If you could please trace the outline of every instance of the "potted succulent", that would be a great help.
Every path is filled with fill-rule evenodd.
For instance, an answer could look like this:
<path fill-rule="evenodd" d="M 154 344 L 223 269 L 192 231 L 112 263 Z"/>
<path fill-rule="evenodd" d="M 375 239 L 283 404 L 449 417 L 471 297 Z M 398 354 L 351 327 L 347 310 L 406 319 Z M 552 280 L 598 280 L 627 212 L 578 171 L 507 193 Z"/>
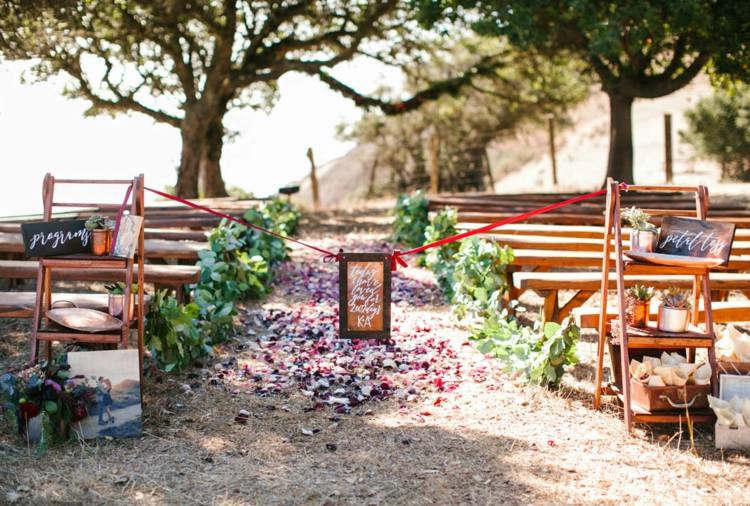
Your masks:
<path fill-rule="evenodd" d="M 653 288 L 642 285 L 634 285 L 626 291 L 626 316 L 627 324 L 637 328 L 643 328 L 648 325 L 649 315 L 649 305 L 654 293 Z"/>
<path fill-rule="evenodd" d="M 124 300 L 124 283 L 120 282 L 104 285 L 108 292 L 108 313 L 113 316 L 119 317 L 123 314 Z M 137 289 L 137 285 L 133 284 L 131 287 L 129 308 L 128 312 L 129 320 L 132 320 L 134 312 L 134 294 Z"/>
<path fill-rule="evenodd" d="M 631 250 L 641 252 L 653 252 L 658 235 L 657 228 L 650 222 L 651 216 L 639 208 L 631 207 L 621 211 L 622 218 L 626 220 L 631 227 L 630 242 Z"/>
<path fill-rule="evenodd" d="M 673 287 L 666 290 L 662 295 L 662 302 L 659 308 L 658 317 L 658 329 L 665 332 L 685 332 L 689 322 L 689 311 L 691 307 L 687 292 Z"/>
<path fill-rule="evenodd" d="M 91 232 L 92 240 L 92 253 L 99 256 L 107 254 L 110 248 L 112 231 L 110 226 L 111 222 L 107 218 L 100 215 L 92 215 L 85 223 L 85 228 Z"/>

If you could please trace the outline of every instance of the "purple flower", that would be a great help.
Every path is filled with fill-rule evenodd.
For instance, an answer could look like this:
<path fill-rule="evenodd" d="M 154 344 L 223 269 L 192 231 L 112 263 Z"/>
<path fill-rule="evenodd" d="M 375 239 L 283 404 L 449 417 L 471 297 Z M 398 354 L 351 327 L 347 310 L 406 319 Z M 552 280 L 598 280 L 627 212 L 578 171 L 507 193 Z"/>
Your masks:
<path fill-rule="evenodd" d="M 45 380 L 45 385 L 51 386 L 56 393 L 60 393 L 62 389 L 60 385 L 56 382 L 50 379 Z"/>

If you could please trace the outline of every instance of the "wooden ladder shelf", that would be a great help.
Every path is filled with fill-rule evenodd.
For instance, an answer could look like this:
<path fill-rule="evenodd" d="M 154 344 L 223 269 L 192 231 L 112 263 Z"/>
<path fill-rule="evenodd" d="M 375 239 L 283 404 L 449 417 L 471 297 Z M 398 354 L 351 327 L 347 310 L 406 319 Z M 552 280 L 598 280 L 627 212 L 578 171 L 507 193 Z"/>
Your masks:
<path fill-rule="evenodd" d="M 667 266 L 631 261 L 623 256 L 622 232 L 620 215 L 621 189 L 619 183 L 609 178 L 607 182 L 607 192 L 605 212 L 605 232 L 603 252 L 601 294 L 594 402 L 595 409 L 599 409 L 602 395 L 617 395 L 624 409 L 624 420 L 627 431 L 631 432 L 634 423 L 676 423 L 687 421 L 686 409 L 681 408 L 670 411 L 649 412 L 632 403 L 629 366 L 631 350 L 687 350 L 688 360 L 694 360 L 696 348 L 707 349 L 708 361 L 712 370 L 711 386 L 713 395 L 718 393 L 718 377 L 715 356 L 709 273 L 709 268 Z M 693 275 L 691 327 L 685 333 L 668 333 L 659 331 L 654 324 L 644 329 L 629 327 L 626 323 L 625 292 L 625 274 Z M 667 192 L 691 192 L 695 194 L 695 218 L 706 220 L 708 204 L 708 192 L 706 186 L 687 187 L 630 185 L 626 191 Z M 610 351 L 619 351 L 619 367 L 615 363 L 615 357 L 611 354 L 613 374 L 619 368 L 621 381 L 618 385 L 603 385 L 603 369 L 604 349 L 610 336 Z M 618 318 L 609 323 L 606 318 L 612 247 L 613 242 L 617 295 L 616 299 Z M 710 409 L 689 409 L 691 422 L 704 422 L 714 419 Z M 668 209 L 646 210 L 653 215 L 670 215 Z M 699 314 L 699 303 L 702 296 L 704 307 L 702 323 Z"/>
<path fill-rule="evenodd" d="M 51 346 L 53 342 L 73 342 L 106 344 L 128 349 L 132 327 L 137 327 L 140 370 L 142 375 L 144 340 L 144 319 L 145 315 L 144 296 L 144 227 L 141 225 L 135 257 L 131 258 L 82 254 L 39 258 L 36 288 L 36 297 L 32 323 L 31 342 L 31 363 L 36 363 L 39 356 L 41 342 L 45 343 L 47 360 L 51 359 Z M 137 284 L 137 291 L 134 295 L 135 305 L 133 312 L 133 320 L 123 316 L 121 328 L 116 331 L 92 332 L 71 330 L 54 324 L 46 315 L 51 306 L 53 272 L 64 270 L 74 270 L 84 273 L 104 269 L 110 272 L 120 272 L 124 282 L 122 315 L 130 315 L 131 289 L 134 280 Z M 140 175 L 132 180 L 90 180 L 56 179 L 48 173 L 43 182 L 44 221 L 51 221 L 54 207 L 69 207 L 73 204 L 62 203 L 53 201 L 55 184 L 102 185 L 132 185 L 132 195 L 128 209 L 133 216 L 144 216 L 144 176 Z M 87 203 L 74 205 L 86 207 L 114 209 L 120 206 Z M 134 267 L 137 263 L 138 269 L 134 273 Z M 98 278 L 92 275 L 91 280 Z"/>

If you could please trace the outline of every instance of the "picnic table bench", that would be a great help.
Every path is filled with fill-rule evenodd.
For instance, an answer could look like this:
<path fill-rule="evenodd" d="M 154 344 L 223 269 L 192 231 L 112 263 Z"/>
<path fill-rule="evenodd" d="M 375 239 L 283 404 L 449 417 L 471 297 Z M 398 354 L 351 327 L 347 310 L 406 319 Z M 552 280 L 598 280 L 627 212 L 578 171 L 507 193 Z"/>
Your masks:
<path fill-rule="evenodd" d="M 486 239 L 495 241 L 502 245 L 506 245 L 514 249 L 521 249 L 581 251 L 601 252 L 603 249 L 603 239 L 582 238 L 578 237 L 544 236 L 514 234 L 490 233 L 486 233 L 477 235 Z M 735 240 L 732 245 L 732 254 L 737 255 L 743 255 L 750 254 L 750 241 L 739 241 Z M 628 245 L 629 241 L 623 241 L 624 247 Z"/>
<path fill-rule="evenodd" d="M 198 259 L 198 252 L 207 248 L 206 242 L 188 241 L 178 241 L 163 239 L 146 239 L 144 244 L 145 246 L 145 257 L 151 259 L 174 260 L 189 260 L 194 261 Z M 24 253 L 23 239 L 20 233 L 16 233 L 0 232 L 0 253 Z"/>
<path fill-rule="evenodd" d="M 533 290 L 541 294 L 544 298 L 544 315 L 546 321 L 557 321 L 570 314 L 573 309 L 582 305 L 595 293 L 601 289 L 601 272 L 516 272 L 512 274 L 513 290 L 518 291 Z M 625 276 L 625 285 L 641 284 L 663 289 L 672 286 L 687 288 L 693 287 L 693 275 L 646 275 L 634 274 Z M 712 272 L 710 278 L 712 291 L 725 291 L 738 290 L 750 296 L 750 274 L 740 273 Z M 561 307 L 558 303 L 558 290 L 571 290 L 575 292 L 572 298 Z M 616 289 L 616 282 L 615 278 L 610 278 L 608 289 Z"/>
<path fill-rule="evenodd" d="M 168 265 L 144 264 L 144 274 L 145 282 L 154 284 L 157 288 L 166 288 L 174 290 L 178 299 L 186 300 L 185 285 L 197 283 L 200 278 L 200 268 L 195 265 Z M 95 269 L 86 271 L 72 270 L 65 270 L 55 271 L 54 279 L 72 281 L 125 281 L 121 271 L 105 269 Z M 36 279 L 38 271 L 38 262 L 34 260 L 0 260 L 0 278 L 11 279 Z M 134 268 L 134 273 L 138 272 L 137 264 Z"/>
<path fill-rule="evenodd" d="M 207 242 L 209 233 L 207 231 L 184 229 L 156 228 L 146 228 L 144 231 L 145 239 L 165 239 L 177 241 L 186 241 Z M 0 223 L 0 233 L 10 233 L 17 234 L 21 232 L 20 224 Z"/>
<path fill-rule="evenodd" d="M 517 223 L 512 223 L 487 232 L 487 234 L 544 236 L 551 237 L 563 237 L 597 239 L 603 241 L 604 235 L 604 227 L 597 226 L 577 225 L 560 225 Z M 459 231 L 472 230 L 490 223 L 479 223 L 459 222 L 456 227 Z M 737 229 L 735 233 L 735 240 L 750 240 L 750 229 Z M 629 227 L 622 230 L 624 238 L 629 238 L 630 232 Z"/>
<path fill-rule="evenodd" d="M 602 253 L 595 251 L 546 250 L 540 249 L 514 249 L 514 261 L 510 268 L 525 267 L 532 267 L 538 270 L 545 269 L 578 268 L 602 268 Z M 736 271 L 750 271 L 750 255 L 732 255 L 725 270 Z M 614 267 L 614 259 L 612 255 L 610 264 Z"/>
<path fill-rule="evenodd" d="M 711 305 L 713 316 L 714 323 L 743 322 L 750 321 L 750 300 L 733 300 L 731 301 L 712 301 Z M 573 308 L 572 314 L 577 325 L 581 328 L 597 329 L 599 325 L 600 311 L 599 307 L 590 306 Z M 652 300 L 649 311 L 650 321 L 656 321 L 659 303 Z M 617 318 L 617 308 L 613 307 L 608 307 L 606 317 L 608 322 Z M 704 317 L 703 303 L 701 299 L 699 306 L 699 319 Z"/>
<path fill-rule="evenodd" d="M 540 224 L 569 225 L 589 225 L 604 226 L 604 214 L 550 212 L 530 217 L 524 220 L 525 223 Z M 520 213 L 503 211 L 497 212 L 466 212 L 460 211 L 458 217 L 459 222 L 476 223 L 489 223 L 516 216 Z M 736 224 L 737 228 L 750 228 L 750 213 L 721 215 L 710 210 L 708 220 L 724 222 Z M 652 216 L 651 221 L 658 226 L 661 222 L 661 216 Z M 686 216 L 688 212 L 682 213 L 673 212 L 672 215 L 677 216 L 681 215 Z"/>
<path fill-rule="evenodd" d="M 34 311 L 36 292 L 0 292 L 0 318 L 31 318 Z M 108 309 L 108 294 L 74 293 L 55 293 L 51 295 L 53 303 L 62 301 L 71 302 L 77 307 L 82 308 L 94 309 L 106 312 Z M 144 300 L 148 303 L 149 298 L 148 294 Z"/>

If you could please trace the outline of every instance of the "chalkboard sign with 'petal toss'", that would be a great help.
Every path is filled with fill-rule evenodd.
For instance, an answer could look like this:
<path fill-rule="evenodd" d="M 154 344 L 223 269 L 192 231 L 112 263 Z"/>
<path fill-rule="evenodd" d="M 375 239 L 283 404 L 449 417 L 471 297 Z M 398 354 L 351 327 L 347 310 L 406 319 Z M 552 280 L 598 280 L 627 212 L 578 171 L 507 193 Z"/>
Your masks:
<path fill-rule="evenodd" d="M 91 253 L 91 232 L 84 227 L 86 220 L 63 220 L 56 221 L 22 224 L 21 227 L 26 257 L 43 257 L 87 253 Z"/>
<path fill-rule="evenodd" d="M 728 264 L 735 232 L 736 225 L 729 223 L 710 221 L 681 217 L 670 216 L 663 218 L 655 252 L 664 254 L 685 256 L 692 257 L 721 259 L 721 265 L 725 266 Z"/>
<path fill-rule="evenodd" d="M 344 253 L 339 264 L 340 312 L 339 311 L 340 338 L 390 339 L 391 269 L 391 256 L 384 254 L 354 253 Z"/>

